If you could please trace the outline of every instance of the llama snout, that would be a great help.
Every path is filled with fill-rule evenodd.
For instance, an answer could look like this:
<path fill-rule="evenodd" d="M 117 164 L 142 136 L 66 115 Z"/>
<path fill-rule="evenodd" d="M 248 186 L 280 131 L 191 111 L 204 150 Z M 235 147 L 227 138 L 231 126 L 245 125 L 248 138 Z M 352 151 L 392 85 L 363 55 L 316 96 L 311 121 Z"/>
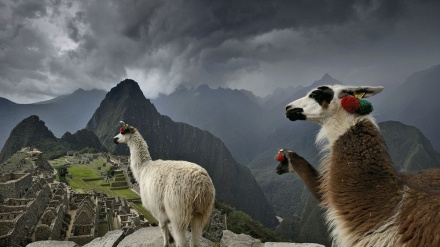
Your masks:
<path fill-rule="evenodd" d="M 119 144 L 118 138 L 119 139 L 118 137 L 114 137 L 113 140 L 113 141 L 115 144 Z"/>

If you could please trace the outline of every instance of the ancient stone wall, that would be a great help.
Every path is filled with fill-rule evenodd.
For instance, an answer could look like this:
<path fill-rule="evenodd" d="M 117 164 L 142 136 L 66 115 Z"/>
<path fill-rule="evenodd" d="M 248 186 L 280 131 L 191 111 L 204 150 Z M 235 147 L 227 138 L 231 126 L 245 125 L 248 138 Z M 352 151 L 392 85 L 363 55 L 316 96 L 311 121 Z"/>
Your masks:
<path fill-rule="evenodd" d="M 9 246 L 24 245 L 29 241 L 31 236 L 40 217 L 44 211 L 51 197 L 51 191 L 48 185 L 37 178 L 33 183 L 38 183 L 38 186 L 32 186 L 36 189 L 42 188 L 38 191 L 34 191 L 35 199 L 21 199 L 19 198 L 5 201 L 7 204 L 3 203 L 1 208 L 5 212 L 0 214 L 0 228 L 3 234 L 2 241 L 8 242 Z M 17 202 L 25 202 L 29 202 L 25 205 L 15 206 L 8 205 L 8 203 L 13 204 L 17 204 Z M 20 181 L 27 179 L 26 176 L 22 176 Z M 19 213 L 12 210 L 20 209 Z M 18 187 L 21 189 L 22 184 Z M 31 187 L 29 184 L 27 188 Z M 10 219 L 11 216 L 14 219 Z"/>
<path fill-rule="evenodd" d="M 32 178 L 30 173 L 27 173 L 23 174 L 7 174 L 0 176 L 0 194 L 2 194 L 4 198 L 21 198 L 24 194 L 26 189 L 27 189 L 31 186 L 32 182 Z"/>
<path fill-rule="evenodd" d="M 65 232 L 63 228 L 63 224 L 66 212 L 67 212 L 67 208 L 66 205 L 59 205 L 56 210 L 56 212 L 57 214 L 55 219 L 53 220 L 51 226 L 50 224 L 51 232 L 51 240 L 63 240 L 64 236 L 65 236 Z"/>

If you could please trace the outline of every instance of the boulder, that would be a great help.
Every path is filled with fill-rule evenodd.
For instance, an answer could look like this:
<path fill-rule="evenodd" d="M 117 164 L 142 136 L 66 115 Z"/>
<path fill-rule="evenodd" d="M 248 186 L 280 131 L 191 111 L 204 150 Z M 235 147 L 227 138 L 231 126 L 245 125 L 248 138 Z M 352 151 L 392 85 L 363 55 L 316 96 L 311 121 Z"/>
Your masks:
<path fill-rule="evenodd" d="M 262 247 L 264 246 L 261 242 L 260 240 L 252 238 L 251 236 L 244 234 L 236 234 L 228 230 L 224 230 L 223 232 L 223 236 L 221 240 L 221 247 Z"/>
<path fill-rule="evenodd" d="M 264 245 L 264 247 L 325 247 L 324 245 L 313 243 L 286 243 L 270 242 L 266 242 Z"/>
<path fill-rule="evenodd" d="M 102 237 L 100 237 L 96 238 L 89 243 L 83 246 L 84 247 L 116 247 L 121 241 L 124 237 L 125 235 L 123 231 L 121 230 L 116 230 L 108 232 Z"/>
<path fill-rule="evenodd" d="M 75 243 L 76 242 L 68 241 L 59 241 L 47 240 L 45 241 L 40 241 L 31 243 L 26 246 L 29 247 L 79 247 L 81 246 Z"/>
<path fill-rule="evenodd" d="M 147 228 L 142 228 L 138 230 L 132 234 L 124 238 L 117 246 L 120 247 L 129 247 L 133 246 L 140 247 L 163 247 L 163 239 L 161 231 L 159 227 L 145 227 Z M 208 239 L 202 238 L 200 240 L 200 247 L 211 247 L 215 244 Z M 191 234 L 187 231 L 186 236 L 189 244 Z M 175 246 L 173 243 L 171 246 Z"/>

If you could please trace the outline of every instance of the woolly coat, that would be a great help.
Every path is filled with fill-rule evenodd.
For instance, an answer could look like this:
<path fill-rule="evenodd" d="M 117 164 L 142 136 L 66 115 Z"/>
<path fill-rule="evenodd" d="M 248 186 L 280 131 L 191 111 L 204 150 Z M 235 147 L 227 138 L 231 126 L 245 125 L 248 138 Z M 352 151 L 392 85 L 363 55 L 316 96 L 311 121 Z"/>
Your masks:
<path fill-rule="evenodd" d="M 127 143 L 130 149 L 131 168 L 135 179 L 139 182 L 142 202 L 143 206 L 149 210 L 155 218 L 161 221 L 169 221 L 181 230 L 186 230 L 194 217 L 198 217 L 204 226 L 209 221 L 212 211 L 215 198 L 215 189 L 211 179 L 205 169 L 198 165 L 187 161 L 157 160 L 152 160 L 149 154 L 147 145 L 137 130 L 131 135 L 131 140 Z"/>

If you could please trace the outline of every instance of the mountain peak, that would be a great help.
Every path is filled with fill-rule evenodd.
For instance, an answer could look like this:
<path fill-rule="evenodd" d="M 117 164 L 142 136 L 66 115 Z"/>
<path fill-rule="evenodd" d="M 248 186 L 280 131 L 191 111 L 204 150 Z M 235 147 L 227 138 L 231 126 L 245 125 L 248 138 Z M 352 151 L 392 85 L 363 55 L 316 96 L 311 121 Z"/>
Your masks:
<path fill-rule="evenodd" d="M 314 82 L 312 85 L 312 87 L 315 87 L 323 85 L 329 85 L 342 84 L 341 82 L 337 80 L 332 77 L 327 73 L 325 73 L 323 77 L 319 80 Z"/>
<path fill-rule="evenodd" d="M 78 93 L 82 93 L 87 91 L 81 88 L 79 88 L 73 92 L 73 94 Z"/>
<path fill-rule="evenodd" d="M 44 121 L 40 120 L 38 116 L 32 115 L 27 118 L 23 120 L 12 130 L 10 135 L 5 144 L 0 154 L 0 161 L 6 160 L 8 158 L 23 147 L 29 146 L 33 144 L 38 142 L 42 142 L 46 140 L 56 140 L 56 138 L 52 132 L 47 128 Z"/>
<path fill-rule="evenodd" d="M 27 118 L 26 118 L 19 123 L 16 128 L 20 126 L 18 125 L 32 124 L 37 125 L 41 125 L 45 126 L 45 122 L 41 120 L 40 120 L 39 116 L 35 115 L 32 115 Z"/>
<path fill-rule="evenodd" d="M 128 87 L 135 87 L 139 88 L 140 91 L 140 89 L 139 84 L 135 81 L 132 79 L 126 79 L 122 81 L 115 87 L 121 86 Z"/>
<path fill-rule="evenodd" d="M 125 79 L 119 83 L 107 93 L 104 99 L 88 123 L 87 128 L 95 131 L 98 137 L 105 141 L 102 142 L 104 146 L 109 147 L 115 148 L 111 138 L 115 133 L 115 128 L 119 125 L 119 121 L 123 120 L 134 126 L 140 126 L 145 120 L 153 121 L 159 114 L 154 106 L 144 95 L 141 89 L 136 81 L 129 79 Z M 112 125 L 111 129 L 107 128 Z"/>
<path fill-rule="evenodd" d="M 325 73 L 323 77 L 322 76 L 321 80 L 334 80 L 334 78 L 333 78 L 327 73 Z"/>
<path fill-rule="evenodd" d="M 110 91 L 108 95 L 113 95 L 119 97 L 128 97 L 137 99 L 141 99 L 145 98 L 145 97 L 138 83 L 135 81 L 131 79 L 125 79 L 119 83 L 113 88 Z"/>

